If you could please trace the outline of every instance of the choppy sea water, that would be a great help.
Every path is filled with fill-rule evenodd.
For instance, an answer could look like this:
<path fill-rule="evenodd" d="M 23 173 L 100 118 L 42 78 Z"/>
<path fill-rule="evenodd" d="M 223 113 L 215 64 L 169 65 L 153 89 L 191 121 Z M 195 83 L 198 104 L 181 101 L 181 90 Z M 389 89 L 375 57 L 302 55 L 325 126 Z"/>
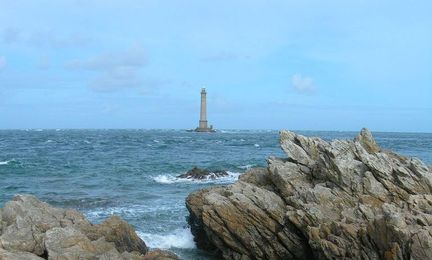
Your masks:
<path fill-rule="evenodd" d="M 118 215 L 133 225 L 148 246 L 169 249 L 175 252 L 183 259 L 207 259 L 211 257 L 196 248 L 186 221 L 188 213 L 185 206 L 185 198 L 191 192 L 211 185 L 228 184 L 234 182 L 245 169 L 256 166 L 265 166 L 265 159 L 270 155 L 284 157 L 278 146 L 278 131 L 262 131 L 228 130 L 215 133 L 192 133 L 181 130 L 39 130 L 0 130 L 0 208 L 16 194 L 32 194 L 49 203 L 57 206 L 77 209 L 86 215 L 92 222 L 97 223 L 112 214 Z M 428 164 L 432 164 L 432 133 L 372 133 L 380 146 L 404 155 L 417 157 Z M 175 177 L 195 166 L 211 169 L 221 169 L 229 171 L 230 175 L 217 180 L 192 181 L 179 179 Z M 308 136 L 318 136 L 327 140 L 336 139 L 353 139 L 357 132 L 345 132 L 297 131 Z"/>

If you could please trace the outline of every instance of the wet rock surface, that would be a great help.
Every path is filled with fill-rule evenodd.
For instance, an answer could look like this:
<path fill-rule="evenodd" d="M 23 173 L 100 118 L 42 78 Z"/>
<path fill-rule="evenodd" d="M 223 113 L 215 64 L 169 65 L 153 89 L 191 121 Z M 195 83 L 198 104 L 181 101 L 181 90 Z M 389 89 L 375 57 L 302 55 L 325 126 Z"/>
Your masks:
<path fill-rule="evenodd" d="M 178 176 L 176 177 L 180 178 L 193 179 L 199 180 L 208 179 L 215 179 L 219 177 L 229 176 L 228 175 L 227 171 L 219 170 L 211 171 L 206 169 L 202 169 L 197 167 L 195 167 L 185 173 Z"/>
<path fill-rule="evenodd" d="M 119 218 L 114 216 L 97 225 L 91 224 L 82 214 L 75 210 L 56 208 L 29 195 L 17 195 L 0 209 L 0 259 L 128 259 L 177 259 L 175 254 L 161 250 L 149 252 L 145 242 L 138 237 L 132 227 L 126 222 Z M 162 258 L 154 258 L 158 255 Z"/>
<path fill-rule="evenodd" d="M 218 252 L 224 259 L 432 259 L 432 170 L 416 158 L 408 158 L 379 148 L 368 129 L 363 129 L 353 141 L 344 140 L 324 141 L 318 138 L 307 137 L 287 131 L 280 131 L 280 145 L 288 158 L 268 158 L 268 168 L 249 169 L 235 184 L 204 189 L 190 194 L 185 201 L 190 214 L 189 223 L 199 248 Z"/>

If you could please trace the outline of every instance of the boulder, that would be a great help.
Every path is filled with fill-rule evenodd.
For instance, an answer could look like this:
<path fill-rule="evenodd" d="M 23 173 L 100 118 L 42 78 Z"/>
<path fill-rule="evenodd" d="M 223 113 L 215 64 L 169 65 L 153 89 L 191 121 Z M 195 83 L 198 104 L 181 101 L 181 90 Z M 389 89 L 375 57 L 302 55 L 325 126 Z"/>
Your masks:
<path fill-rule="evenodd" d="M 0 245 L 7 250 L 13 250 L 29 252 L 38 255 L 43 255 L 45 250 L 43 240 L 46 232 L 55 227 L 63 227 L 72 226 L 78 229 L 91 225 L 81 213 L 73 210 L 56 208 L 52 207 L 46 203 L 40 201 L 33 196 L 17 195 L 11 201 L 7 202 L 1 210 L 1 217 L 3 224 L 2 232 L 0 238 Z"/>
<path fill-rule="evenodd" d="M 202 169 L 197 167 L 195 167 L 185 173 L 178 176 L 176 177 L 180 178 L 193 179 L 199 180 L 208 179 L 215 179 L 219 177 L 228 176 L 227 172 L 222 170 L 210 171 L 206 169 Z"/>
<path fill-rule="evenodd" d="M 218 252 L 223 259 L 430 259 L 432 254 L 432 170 L 417 159 L 405 157 L 379 148 L 368 129 L 363 129 L 353 141 L 343 140 L 325 141 L 319 138 L 302 136 L 288 131 L 280 131 L 280 144 L 287 158 L 268 157 L 268 168 L 251 169 L 239 177 L 239 181 L 231 185 L 208 188 L 190 194 L 186 200 L 186 205 L 190 213 L 189 222 L 198 247 L 204 249 Z"/>
<path fill-rule="evenodd" d="M 126 222 L 115 216 L 110 217 L 100 224 L 93 225 L 78 211 L 53 207 L 29 195 L 17 195 L 0 210 L 0 259 L 54 259 L 59 260 L 82 259 L 158 259 L 156 258 L 148 258 L 158 254 L 153 253 L 147 256 L 149 252 L 145 242 L 139 238 L 132 227 Z M 165 255 L 170 255 L 171 259 L 177 259 L 175 254 L 163 251 Z"/>
<path fill-rule="evenodd" d="M 116 216 L 111 216 L 104 221 L 100 224 L 88 227 L 85 230 L 86 235 L 93 240 L 98 239 L 102 237 L 108 242 L 113 242 L 117 250 L 121 253 L 126 251 L 130 252 L 135 251 L 145 254 L 147 251 L 146 245 L 143 240 L 141 240 L 135 232 L 133 228 L 125 221 Z"/>

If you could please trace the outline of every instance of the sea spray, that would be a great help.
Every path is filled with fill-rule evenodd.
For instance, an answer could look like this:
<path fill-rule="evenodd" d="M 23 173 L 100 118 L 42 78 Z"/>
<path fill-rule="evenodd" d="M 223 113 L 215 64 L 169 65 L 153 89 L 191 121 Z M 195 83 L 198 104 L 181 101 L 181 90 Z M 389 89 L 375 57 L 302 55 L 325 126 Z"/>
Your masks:
<path fill-rule="evenodd" d="M 172 248 L 191 249 L 196 248 L 192 234 L 190 228 L 179 228 L 170 233 L 164 234 L 157 234 L 151 233 L 137 232 L 138 236 L 146 242 L 147 246 L 153 248 L 157 248 L 168 249 Z"/>
<path fill-rule="evenodd" d="M 227 171 L 228 174 L 229 175 L 215 178 L 210 177 L 213 175 L 206 176 L 208 177 L 203 179 L 185 178 L 180 178 L 174 175 L 168 174 L 157 175 L 157 176 L 151 178 L 157 183 L 164 184 L 185 183 L 205 183 L 226 184 L 233 183 L 238 180 L 238 177 L 242 174 L 239 172 L 235 172 Z"/>

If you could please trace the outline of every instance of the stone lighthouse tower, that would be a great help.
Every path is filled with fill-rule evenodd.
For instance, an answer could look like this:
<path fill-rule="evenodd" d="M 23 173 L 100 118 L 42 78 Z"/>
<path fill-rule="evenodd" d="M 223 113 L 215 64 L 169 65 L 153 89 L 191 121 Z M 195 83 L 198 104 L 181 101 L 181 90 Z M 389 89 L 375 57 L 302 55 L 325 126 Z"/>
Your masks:
<path fill-rule="evenodd" d="M 212 126 L 208 127 L 207 115 L 206 104 L 206 92 L 205 88 L 202 88 L 201 93 L 201 97 L 200 116 L 199 124 L 198 128 L 195 129 L 196 132 L 214 132 L 214 130 L 212 128 Z"/>

